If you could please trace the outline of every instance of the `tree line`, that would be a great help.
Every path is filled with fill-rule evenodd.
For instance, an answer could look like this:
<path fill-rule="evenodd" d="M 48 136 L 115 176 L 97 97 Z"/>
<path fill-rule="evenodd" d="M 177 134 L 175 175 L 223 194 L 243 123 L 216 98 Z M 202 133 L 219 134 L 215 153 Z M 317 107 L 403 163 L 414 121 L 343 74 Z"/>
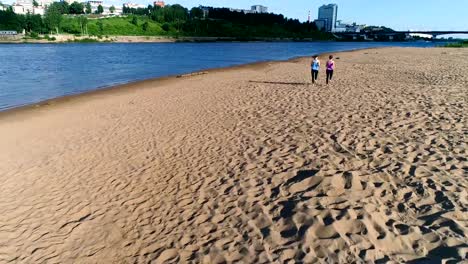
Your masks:
<path fill-rule="evenodd" d="M 145 8 L 133 8 L 123 7 L 123 13 L 142 16 L 146 16 L 152 20 L 161 24 L 163 29 L 168 32 L 172 27 L 177 34 L 191 36 L 209 36 L 246 38 L 253 37 L 282 37 L 305 38 L 331 39 L 330 35 L 320 31 L 314 23 L 302 22 L 296 19 L 289 19 L 280 14 L 266 13 L 247 13 L 232 11 L 228 8 L 200 7 L 195 7 L 189 10 L 181 5 L 176 4 L 162 8 L 158 6 L 149 6 Z"/>
<path fill-rule="evenodd" d="M 266 13 L 247 13 L 232 11 L 227 8 L 195 7 L 190 10 L 180 5 L 176 4 L 163 7 L 149 5 L 145 8 L 130 8 L 123 5 L 123 13 L 129 19 L 126 27 L 136 29 L 138 26 L 138 32 L 150 32 L 164 35 L 230 37 L 245 38 L 261 37 L 282 38 L 303 38 L 330 39 L 330 34 L 319 31 L 314 23 L 302 22 L 296 19 L 289 19 L 280 14 Z M 76 34 L 80 32 L 85 34 L 88 22 L 87 14 L 91 15 L 91 5 L 74 2 L 70 4 L 64 2 L 55 2 L 48 6 L 43 17 L 31 14 L 23 15 L 15 14 L 10 8 L 4 11 L 0 11 L 0 29 L 23 31 L 40 33 L 61 32 Z M 125 32 L 127 34 L 128 30 L 116 30 L 111 22 L 105 23 L 98 24 L 99 30 L 95 30 L 100 34 Z M 103 9 L 101 5 L 95 13 L 102 13 Z M 74 15 L 71 19 L 68 15 Z M 64 20 L 64 16 L 66 16 L 66 24 Z M 123 26 L 119 24 L 119 29 Z"/>
<path fill-rule="evenodd" d="M 91 7 L 87 5 L 86 8 L 82 3 L 74 2 L 70 4 L 64 1 L 62 2 L 55 2 L 48 6 L 44 16 L 28 13 L 24 15 L 14 13 L 11 7 L 7 8 L 6 10 L 0 11 L 0 29 L 7 30 L 14 30 L 21 32 L 24 30 L 29 33 L 33 32 L 36 33 L 42 33 L 59 32 L 60 24 L 63 18 L 63 15 L 70 14 L 77 15 L 86 13 L 90 13 Z M 35 0 L 32 5 L 37 6 L 37 2 Z"/>

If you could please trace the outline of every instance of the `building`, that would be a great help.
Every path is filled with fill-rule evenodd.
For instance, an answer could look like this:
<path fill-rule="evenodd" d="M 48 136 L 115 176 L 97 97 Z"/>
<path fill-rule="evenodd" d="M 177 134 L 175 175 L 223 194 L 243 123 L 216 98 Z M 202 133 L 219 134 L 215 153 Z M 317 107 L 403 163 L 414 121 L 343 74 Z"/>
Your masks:
<path fill-rule="evenodd" d="M 268 13 L 268 7 L 260 5 L 255 5 L 251 6 L 251 11 L 253 11 L 255 13 Z"/>
<path fill-rule="evenodd" d="M 23 14 L 21 15 L 28 13 L 29 8 L 16 3 L 15 3 L 10 7 L 12 7 L 12 11 L 16 14 Z M 31 9 L 32 11 L 32 8 Z"/>
<path fill-rule="evenodd" d="M 35 0 L 38 2 L 39 6 L 47 7 L 48 6 L 54 2 L 56 1 L 54 0 Z"/>
<path fill-rule="evenodd" d="M 318 20 L 324 20 L 325 22 L 325 31 L 329 32 L 333 32 L 335 31 L 337 18 L 338 6 L 335 4 L 330 4 L 326 5 L 322 5 L 319 9 L 318 12 Z"/>
<path fill-rule="evenodd" d="M 365 25 L 358 25 L 355 23 L 354 23 L 350 25 L 347 25 L 346 32 L 353 32 L 358 33 L 368 25 L 363 24 Z"/>
<path fill-rule="evenodd" d="M 36 7 L 27 5 L 23 5 L 13 4 L 12 7 L 14 13 L 24 15 L 28 14 L 39 15 L 44 15 L 45 13 L 46 8 L 42 6 L 38 6 Z"/>
<path fill-rule="evenodd" d="M 103 1 L 96 0 L 93 0 L 85 2 L 88 3 L 93 6 L 94 5 L 96 6 L 103 5 Z"/>
<path fill-rule="evenodd" d="M 1 0 L 0 2 L 0 11 L 4 11 L 8 9 L 10 7 L 12 6 L 1 3 Z"/>
<path fill-rule="evenodd" d="M 252 8 L 250 9 L 243 9 L 229 8 L 230 11 L 235 12 L 240 12 L 246 14 L 264 13 L 266 13 L 268 12 L 268 8 L 265 6 L 259 5 L 255 5 L 250 7 Z"/>
<path fill-rule="evenodd" d="M 43 6 L 39 1 L 39 5 L 35 7 L 32 1 L 22 0 L 18 1 L 12 5 L 12 9 L 14 13 L 24 15 L 30 13 L 28 14 L 40 15 L 44 15 L 46 6 Z"/>
<path fill-rule="evenodd" d="M 200 4 L 199 8 L 202 10 L 203 14 L 203 18 L 207 18 L 209 15 L 209 13 L 210 7 L 202 6 Z"/>
<path fill-rule="evenodd" d="M 141 8 L 147 8 L 147 6 L 139 4 L 128 2 L 129 3 L 124 3 L 123 5 L 128 8 L 136 8 L 134 9 Z"/>
<path fill-rule="evenodd" d="M 104 5 L 103 1 L 97 0 L 90 0 L 92 1 L 83 2 L 84 6 L 85 5 L 88 3 L 90 4 L 91 8 L 91 13 L 95 13 L 98 9 L 98 8 L 100 4 L 103 8 L 103 12 L 102 15 L 119 15 L 123 14 L 123 8 L 120 6 L 114 6 L 114 12 L 111 12 L 110 10 L 112 6 L 113 5 Z"/>
<path fill-rule="evenodd" d="M 13 12 L 17 14 L 21 14 L 23 15 L 28 13 L 32 14 L 33 12 L 33 1 L 31 0 L 17 0 L 12 6 Z"/>
<path fill-rule="evenodd" d="M 47 7 L 49 5 L 54 1 L 52 0 L 36 0 L 36 1 L 38 5 L 34 7 L 33 0 L 18 0 L 11 6 L 14 13 L 19 14 L 26 15 L 24 14 L 44 15 Z"/>
<path fill-rule="evenodd" d="M 336 25 L 335 23 L 335 28 L 334 32 L 346 32 L 348 27 L 349 26 L 350 26 L 349 24 L 345 23 L 344 24 L 341 20 L 337 20 Z"/>
<path fill-rule="evenodd" d="M 17 31 L 7 30 L 1 30 L 0 32 L 0 36 L 13 36 L 18 34 Z"/>
<path fill-rule="evenodd" d="M 333 32 L 350 32 L 359 33 L 362 29 L 366 27 L 366 25 L 357 25 L 355 22 L 351 24 L 349 23 L 345 23 L 340 20 L 338 20 L 335 27 L 335 31 Z"/>
<path fill-rule="evenodd" d="M 42 15 L 45 15 L 46 7 L 44 6 L 40 6 L 36 7 L 33 7 L 33 11 L 32 14 L 44 16 Z"/>
<path fill-rule="evenodd" d="M 154 4 L 154 6 L 158 6 L 162 8 L 165 7 L 165 2 L 163 1 L 155 1 Z"/>
<path fill-rule="evenodd" d="M 103 2 L 104 1 L 90 0 L 92 1 L 87 1 L 83 3 L 86 7 L 87 4 L 90 4 L 91 8 L 91 13 L 96 13 L 98 9 L 99 4 L 100 5 L 103 6 L 103 10 L 104 9 Z"/>
<path fill-rule="evenodd" d="M 33 4 L 33 0 L 17 0 L 12 6 L 13 12 L 17 14 L 33 14 L 44 15 L 46 10 L 49 5 L 56 0 L 35 0 L 39 5 L 35 7 Z M 111 5 L 104 5 L 103 1 L 99 0 L 91 0 L 89 1 L 82 2 L 85 6 L 88 2 L 91 6 L 91 10 L 94 14 L 98 9 L 99 4 L 103 7 L 104 15 L 120 14 L 124 13 L 121 6 L 114 6 L 115 11 L 110 13 Z M 137 6 L 132 8 L 143 7 L 147 6 L 138 5 L 134 5 Z"/>
<path fill-rule="evenodd" d="M 250 14 L 255 12 L 253 10 L 243 9 L 230 8 L 228 9 L 232 12 L 240 12 L 246 14 Z"/>
<path fill-rule="evenodd" d="M 127 2 L 129 3 L 125 3 L 124 6 L 130 8 L 147 8 L 147 6 L 133 3 Z"/>

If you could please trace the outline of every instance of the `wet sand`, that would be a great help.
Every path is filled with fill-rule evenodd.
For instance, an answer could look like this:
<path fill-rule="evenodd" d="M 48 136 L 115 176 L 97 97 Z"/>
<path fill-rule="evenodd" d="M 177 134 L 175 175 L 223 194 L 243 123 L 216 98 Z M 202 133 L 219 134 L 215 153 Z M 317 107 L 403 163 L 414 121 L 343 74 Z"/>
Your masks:
<path fill-rule="evenodd" d="M 320 73 L 318 85 L 310 85 L 309 58 L 211 71 L 204 75 L 139 82 L 106 91 L 71 97 L 0 114 L 0 263 L 149 263 L 179 262 L 208 263 L 295 263 L 408 262 L 450 260 L 461 263 L 468 255 L 468 172 L 467 147 L 468 49 L 448 49 L 386 48 L 339 53 L 333 84 L 324 86 L 324 70 Z"/>

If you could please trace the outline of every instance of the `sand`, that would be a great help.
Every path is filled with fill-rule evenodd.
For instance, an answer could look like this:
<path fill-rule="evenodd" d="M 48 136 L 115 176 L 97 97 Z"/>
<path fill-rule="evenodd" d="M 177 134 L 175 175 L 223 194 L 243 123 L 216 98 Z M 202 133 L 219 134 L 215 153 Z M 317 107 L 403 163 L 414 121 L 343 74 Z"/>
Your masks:
<path fill-rule="evenodd" d="M 37 106 L 0 114 L 0 263 L 162 263 L 166 262 L 191 263 L 360 263 L 364 262 L 391 263 L 450 260 L 454 263 L 466 261 L 468 250 L 467 138 L 468 88 L 468 49 L 445 49 L 387 48 L 340 53 L 332 86 L 324 86 L 324 72 L 320 73 L 318 86 L 310 85 L 309 58 L 211 71 L 205 75 L 144 81 L 107 91 L 53 101 Z"/>

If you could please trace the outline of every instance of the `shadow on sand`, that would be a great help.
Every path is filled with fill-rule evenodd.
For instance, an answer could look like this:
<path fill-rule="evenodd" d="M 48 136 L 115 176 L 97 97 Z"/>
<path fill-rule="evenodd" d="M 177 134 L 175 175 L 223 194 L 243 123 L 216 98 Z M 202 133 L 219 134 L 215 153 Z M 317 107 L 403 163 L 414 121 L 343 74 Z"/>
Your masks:
<path fill-rule="evenodd" d="M 269 84 L 273 84 L 290 85 L 310 85 L 310 83 L 298 82 L 283 82 L 267 81 L 253 81 L 251 80 L 248 82 L 253 83 L 258 83 Z"/>

